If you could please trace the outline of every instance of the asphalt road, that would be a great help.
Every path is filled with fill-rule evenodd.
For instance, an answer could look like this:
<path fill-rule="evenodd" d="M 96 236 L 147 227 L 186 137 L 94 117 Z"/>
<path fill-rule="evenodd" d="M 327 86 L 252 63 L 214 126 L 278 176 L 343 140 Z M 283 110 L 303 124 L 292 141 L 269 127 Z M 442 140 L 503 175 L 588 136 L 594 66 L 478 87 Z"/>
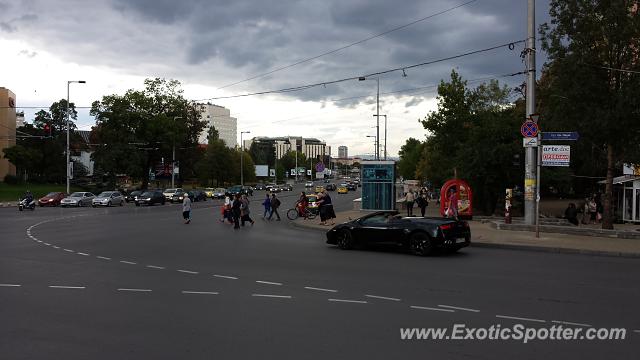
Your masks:
<path fill-rule="evenodd" d="M 421 258 L 387 249 L 344 251 L 326 245 L 323 232 L 293 227 L 284 214 L 298 193 L 281 193 L 283 222 L 260 220 L 262 192 L 255 192 L 251 206 L 256 224 L 234 231 L 230 225 L 219 223 L 219 200 L 195 204 L 192 224 L 182 224 L 179 204 L 139 208 L 130 205 L 120 208 L 40 209 L 20 213 L 14 209 L 0 209 L 0 355 L 3 359 L 233 359 L 264 358 L 445 359 L 636 358 L 640 344 L 639 260 L 629 259 L 476 248 L 466 248 L 459 254 Z M 560 325 L 585 329 L 605 327 L 626 328 L 626 340 L 521 341 L 509 340 L 400 340 L 400 328 L 446 327 L 461 323 L 469 327 L 511 326 L 520 324 L 537 329 Z M 356 193 L 333 196 L 337 211 L 349 209 Z"/>

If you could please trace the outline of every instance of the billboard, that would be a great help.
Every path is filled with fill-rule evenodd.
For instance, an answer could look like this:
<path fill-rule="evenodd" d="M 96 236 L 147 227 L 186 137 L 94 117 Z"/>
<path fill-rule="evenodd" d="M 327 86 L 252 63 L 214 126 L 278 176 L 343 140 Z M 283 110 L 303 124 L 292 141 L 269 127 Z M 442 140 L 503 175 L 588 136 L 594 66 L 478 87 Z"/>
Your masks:
<path fill-rule="evenodd" d="M 255 171 L 256 177 L 268 177 L 269 175 L 269 170 L 268 165 L 255 165 Z"/>
<path fill-rule="evenodd" d="M 543 145 L 542 154 L 542 166 L 553 166 L 568 167 L 570 164 L 570 146 L 566 145 Z"/>

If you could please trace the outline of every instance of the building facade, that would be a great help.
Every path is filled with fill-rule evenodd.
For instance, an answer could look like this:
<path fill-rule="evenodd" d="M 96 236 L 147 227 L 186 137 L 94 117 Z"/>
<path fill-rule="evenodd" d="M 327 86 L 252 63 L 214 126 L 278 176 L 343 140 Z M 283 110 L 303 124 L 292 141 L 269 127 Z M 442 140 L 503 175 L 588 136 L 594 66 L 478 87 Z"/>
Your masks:
<path fill-rule="evenodd" d="M 326 143 L 316 138 L 308 138 L 288 136 L 286 137 L 256 137 L 249 139 L 243 141 L 245 149 L 250 149 L 252 144 L 255 142 L 259 142 L 261 144 L 272 144 L 275 150 L 275 157 L 280 160 L 285 154 L 291 151 L 297 151 L 303 154 L 309 159 L 316 159 L 328 163 L 331 153 L 331 147 L 326 145 Z"/>
<path fill-rule="evenodd" d="M 338 149 L 338 158 L 344 159 L 348 158 L 348 147 L 346 146 L 339 146 Z"/>
<path fill-rule="evenodd" d="M 198 104 L 202 109 L 202 119 L 206 121 L 207 125 L 199 137 L 199 144 L 207 144 L 207 136 L 209 130 L 212 124 L 219 133 L 219 138 L 224 141 L 227 147 L 235 148 L 237 144 L 237 118 L 231 117 L 230 114 L 230 110 L 221 106 L 210 104 Z"/>
<path fill-rule="evenodd" d="M 16 98 L 14 93 L 4 87 L 0 87 L 0 181 L 4 181 L 5 175 L 16 175 L 16 171 L 15 166 L 6 159 L 4 157 L 3 149 L 14 146 L 16 143 L 16 110 L 15 106 L 16 102 Z"/>

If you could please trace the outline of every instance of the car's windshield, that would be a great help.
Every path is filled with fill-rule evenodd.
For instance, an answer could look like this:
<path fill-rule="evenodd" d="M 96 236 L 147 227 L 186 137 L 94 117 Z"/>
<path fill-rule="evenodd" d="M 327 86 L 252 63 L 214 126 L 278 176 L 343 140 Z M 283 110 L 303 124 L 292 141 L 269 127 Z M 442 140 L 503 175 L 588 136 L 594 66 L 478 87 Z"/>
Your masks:
<path fill-rule="evenodd" d="M 56 194 L 60 194 L 57 192 L 51 192 L 47 194 L 46 197 L 52 197 L 58 195 Z"/>
<path fill-rule="evenodd" d="M 80 192 L 75 192 L 71 194 L 70 197 L 83 197 L 84 195 L 84 193 Z"/>
<path fill-rule="evenodd" d="M 154 192 L 145 192 L 140 196 L 145 197 L 152 197 L 154 194 Z"/>
<path fill-rule="evenodd" d="M 165 193 L 173 193 L 177 192 L 177 189 L 167 189 L 166 188 Z"/>
<path fill-rule="evenodd" d="M 111 196 L 112 192 L 103 192 L 99 194 L 98 197 L 107 197 Z"/>

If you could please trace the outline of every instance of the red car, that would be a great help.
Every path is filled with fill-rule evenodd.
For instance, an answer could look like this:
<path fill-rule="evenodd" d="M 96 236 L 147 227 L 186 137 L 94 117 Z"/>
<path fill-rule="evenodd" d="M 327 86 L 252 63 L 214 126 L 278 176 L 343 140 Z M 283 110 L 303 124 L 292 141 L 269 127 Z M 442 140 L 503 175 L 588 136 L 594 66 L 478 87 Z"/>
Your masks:
<path fill-rule="evenodd" d="M 51 192 L 46 195 L 38 200 L 38 203 L 40 207 L 47 206 L 59 206 L 62 199 L 66 197 L 65 193 L 61 192 Z"/>

